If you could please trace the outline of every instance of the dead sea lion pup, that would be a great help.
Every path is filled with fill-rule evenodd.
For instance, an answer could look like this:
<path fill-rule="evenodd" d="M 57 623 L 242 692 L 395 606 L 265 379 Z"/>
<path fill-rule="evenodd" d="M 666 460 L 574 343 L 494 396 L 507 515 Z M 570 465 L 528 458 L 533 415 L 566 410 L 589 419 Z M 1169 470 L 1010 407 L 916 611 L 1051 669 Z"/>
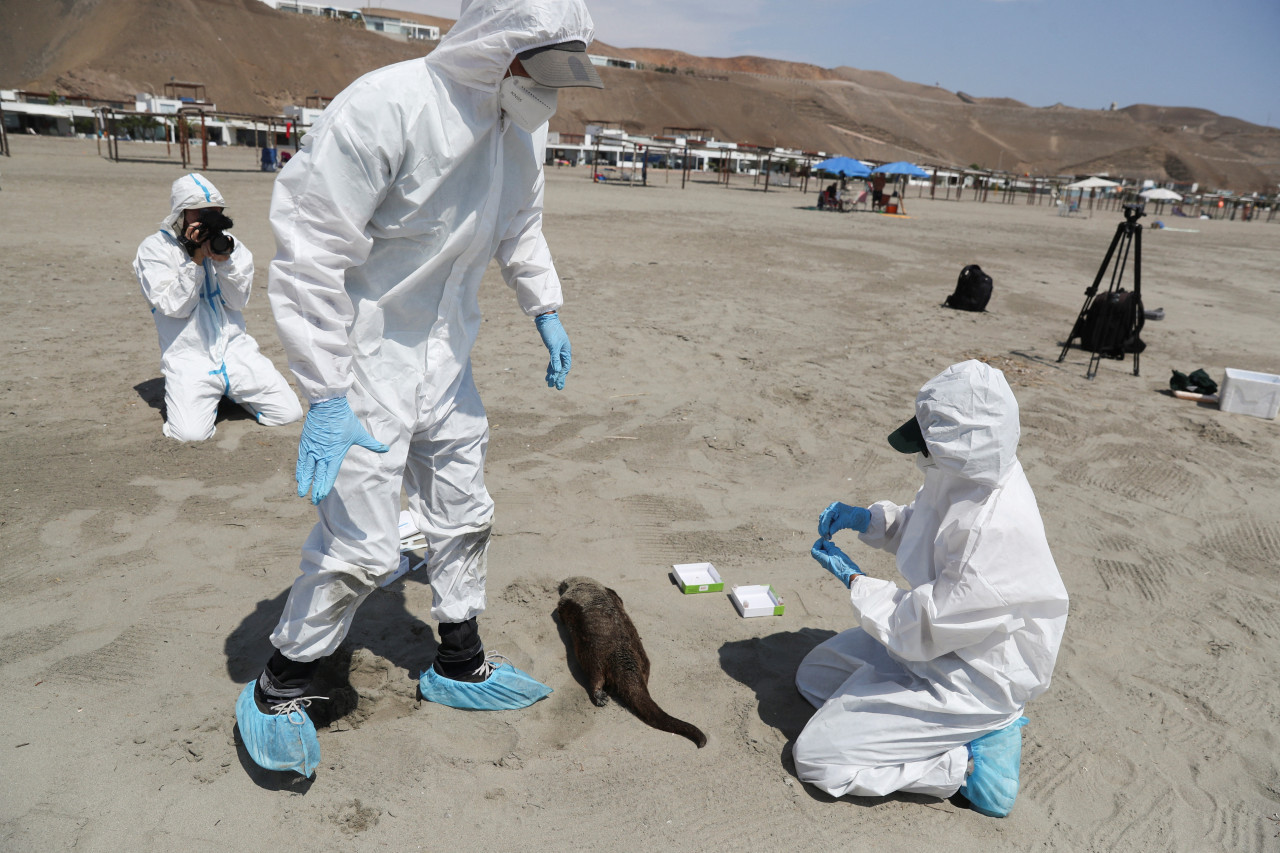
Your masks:
<path fill-rule="evenodd" d="M 587 688 L 594 705 L 604 706 L 610 692 L 649 726 L 686 737 L 702 748 L 707 742 L 706 734 L 691 724 L 670 716 L 652 699 L 647 686 L 650 664 L 635 626 L 625 612 L 622 601 L 616 592 L 588 577 L 572 577 L 560 582 L 557 612 L 571 637 L 575 655 L 587 679 Z"/>

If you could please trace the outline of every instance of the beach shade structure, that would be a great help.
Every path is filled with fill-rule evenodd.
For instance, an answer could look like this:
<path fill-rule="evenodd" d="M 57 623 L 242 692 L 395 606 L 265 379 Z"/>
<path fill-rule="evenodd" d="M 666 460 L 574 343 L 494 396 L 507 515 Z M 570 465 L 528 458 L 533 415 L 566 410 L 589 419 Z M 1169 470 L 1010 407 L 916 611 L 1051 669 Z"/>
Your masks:
<path fill-rule="evenodd" d="M 875 168 L 871 172 L 881 174 L 899 176 L 926 178 L 930 177 L 929 173 L 922 168 L 912 163 L 905 161 L 899 161 L 891 163 L 885 164 Z"/>
<path fill-rule="evenodd" d="M 1181 201 L 1183 196 L 1171 190 L 1163 188 L 1153 188 L 1139 193 L 1140 197 L 1147 201 L 1153 201 L 1157 203 L 1157 214 L 1161 213 L 1164 201 Z"/>
<path fill-rule="evenodd" d="M 905 161 L 897 161 L 879 166 L 871 171 L 876 174 L 881 174 L 894 177 L 895 185 L 899 178 L 907 178 L 911 177 L 928 178 L 930 174 L 922 168 L 912 163 Z M 898 194 L 897 205 L 897 212 L 905 215 L 905 188 Z"/>
<path fill-rule="evenodd" d="M 819 162 L 811 168 L 815 171 L 826 172 L 847 177 L 864 177 L 870 174 L 871 170 L 862 162 L 846 156 L 839 156 Z"/>
<path fill-rule="evenodd" d="M 1101 189 L 1119 187 L 1121 183 L 1102 178 L 1092 176 L 1069 184 L 1063 189 L 1070 190 L 1080 190 L 1080 205 L 1082 208 L 1083 196 L 1085 190 L 1090 190 L 1091 199 L 1096 190 Z M 1090 209 L 1090 217 L 1092 213 L 1092 203 Z"/>

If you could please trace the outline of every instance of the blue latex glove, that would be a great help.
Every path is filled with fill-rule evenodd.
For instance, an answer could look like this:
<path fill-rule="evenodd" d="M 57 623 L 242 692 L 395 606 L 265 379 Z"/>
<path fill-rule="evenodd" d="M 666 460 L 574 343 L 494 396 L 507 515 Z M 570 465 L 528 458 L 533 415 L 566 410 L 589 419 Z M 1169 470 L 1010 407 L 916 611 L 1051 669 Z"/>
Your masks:
<path fill-rule="evenodd" d="M 819 534 L 825 539 L 831 539 L 834 534 L 840 530 L 851 529 L 861 533 L 867 530 L 871 520 L 870 512 L 866 508 L 849 506 L 840 502 L 833 502 L 820 515 L 818 527 Z"/>
<path fill-rule="evenodd" d="M 569 338 L 555 312 L 535 317 L 535 324 L 550 355 L 546 376 L 547 385 L 560 391 L 564 389 L 567 375 L 571 368 L 571 349 Z"/>
<path fill-rule="evenodd" d="M 818 539 L 810 551 L 816 561 L 848 587 L 853 576 L 865 574 L 842 550 L 826 539 Z"/>
<path fill-rule="evenodd" d="M 388 451 L 388 446 L 373 439 L 360 423 L 344 396 L 312 404 L 306 416 L 300 439 L 296 471 L 298 497 L 305 497 L 310 488 L 312 504 L 317 504 L 326 497 L 333 485 L 347 451 L 356 444 L 375 452 L 384 453 Z"/>

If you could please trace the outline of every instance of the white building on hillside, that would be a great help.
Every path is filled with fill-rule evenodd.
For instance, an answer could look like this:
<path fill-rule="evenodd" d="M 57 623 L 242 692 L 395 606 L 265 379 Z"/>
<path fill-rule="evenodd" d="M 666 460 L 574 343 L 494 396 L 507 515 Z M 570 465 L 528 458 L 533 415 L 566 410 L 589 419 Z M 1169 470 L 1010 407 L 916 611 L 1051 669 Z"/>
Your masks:
<path fill-rule="evenodd" d="M 280 11 L 341 21 L 350 21 L 362 25 L 365 29 L 402 40 L 411 41 L 421 40 L 438 41 L 440 37 L 440 28 L 387 15 L 368 13 L 361 10 L 298 0 L 260 0 L 265 4 Z"/>

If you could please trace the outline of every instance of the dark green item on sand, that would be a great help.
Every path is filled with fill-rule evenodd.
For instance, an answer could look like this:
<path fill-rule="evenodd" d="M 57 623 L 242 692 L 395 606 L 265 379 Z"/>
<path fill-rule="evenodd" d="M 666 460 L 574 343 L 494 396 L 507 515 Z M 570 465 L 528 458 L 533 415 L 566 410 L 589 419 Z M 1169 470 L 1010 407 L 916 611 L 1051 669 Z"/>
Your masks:
<path fill-rule="evenodd" d="M 1176 391 L 1186 391 L 1204 394 L 1217 394 L 1219 385 L 1202 369 L 1198 369 L 1189 374 L 1185 374 L 1175 369 L 1170 380 L 1170 389 Z"/>

